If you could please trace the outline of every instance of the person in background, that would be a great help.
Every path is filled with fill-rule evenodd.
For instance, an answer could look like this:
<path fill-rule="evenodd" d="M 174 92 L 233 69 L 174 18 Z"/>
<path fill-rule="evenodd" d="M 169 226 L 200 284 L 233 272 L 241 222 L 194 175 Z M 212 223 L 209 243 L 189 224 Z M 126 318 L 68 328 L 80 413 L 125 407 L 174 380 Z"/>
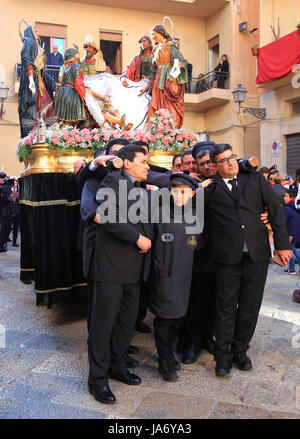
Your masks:
<path fill-rule="evenodd" d="M 181 154 L 178 154 L 174 156 L 172 160 L 172 164 L 171 171 L 174 173 L 180 172 L 182 171 Z"/>
<path fill-rule="evenodd" d="M 10 210 L 12 226 L 13 236 L 13 244 L 11 244 L 15 247 L 18 247 L 17 241 L 19 225 L 20 212 L 19 201 L 19 189 L 18 180 L 14 178 L 13 185 L 11 188 L 12 194 L 13 192 L 13 197 L 10 202 L 9 207 L 10 205 Z"/>
<path fill-rule="evenodd" d="M 199 170 L 196 159 L 193 157 L 191 148 L 188 150 L 184 151 L 181 156 L 181 170 L 186 174 L 190 175 L 190 176 L 200 182 L 199 177 Z"/>
<path fill-rule="evenodd" d="M 295 172 L 293 178 L 293 182 L 290 184 L 289 189 L 298 189 L 298 183 L 299 185 L 298 178 L 299 176 L 300 178 L 300 168 L 297 168 Z"/>
<path fill-rule="evenodd" d="M 4 172 L 0 172 L 0 252 L 7 252 L 7 242 L 10 230 L 10 212 L 9 203 L 13 196 L 10 188 L 7 183 L 7 176 Z"/>
<path fill-rule="evenodd" d="M 212 245 L 212 239 L 209 224 L 209 219 L 205 213 L 204 230 L 199 238 L 199 242 L 194 254 L 192 278 L 190 290 L 189 303 L 187 311 L 181 322 L 177 347 L 177 351 L 182 354 L 182 363 L 187 364 L 192 364 L 196 362 L 202 349 L 205 349 L 212 354 L 214 353 L 214 327 L 216 300 L 216 279 Z M 198 142 L 193 148 L 192 155 L 197 161 L 199 168 L 202 182 L 210 183 L 212 178 L 216 174 L 216 170 L 211 161 L 209 154 L 210 150 L 214 148 L 215 143 L 210 141 Z"/>
<path fill-rule="evenodd" d="M 229 74 L 229 67 L 228 56 L 225 54 L 223 54 L 221 59 L 218 65 L 215 69 L 215 71 L 217 78 L 217 87 L 220 88 L 224 88 L 225 86 L 225 80 L 228 78 Z"/>
<path fill-rule="evenodd" d="M 58 46 L 54 44 L 53 48 L 53 52 L 49 54 L 47 61 L 47 67 L 51 66 L 55 68 L 51 70 L 48 69 L 49 74 L 52 76 L 56 83 L 57 82 L 58 82 L 59 71 L 61 66 L 64 64 L 64 60 L 63 56 L 58 50 Z"/>
<path fill-rule="evenodd" d="M 269 173 L 267 180 L 270 185 L 273 186 L 275 185 L 275 180 L 274 182 L 275 176 L 275 174 L 273 173 Z"/>
<path fill-rule="evenodd" d="M 204 75 L 201 73 L 198 78 L 198 80 L 196 86 L 196 93 L 200 93 L 209 89 L 209 87 L 205 79 L 204 80 Z"/>
<path fill-rule="evenodd" d="M 294 190 L 288 190 L 285 192 L 284 199 L 285 205 L 284 209 L 284 213 L 286 217 L 287 225 L 287 230 L 291 243 L 293 254 L 290 260 L 289 264 L 288 269 L 284 270 L 286 272 L 291 275 L 296 275 L 295 266 L 296 259 L 300 265 L 300 251 L 296 248 L 296 244 L 300 242 L 300 212 L 295 207 L 295 195 L 296 195 Z"/>
<path fill-rule="evenodd" d="M 270 173 L 269 168 L 265 167 L 262 167 L 259 172 L 263 175 L 266 180 L 268 181 L 268 177 Z"/>
<path fill-rule="evenodd" d="M 282 207 L 283 208 L 285 207 L 284 196 L 286 191 L 284 187 L 285 179 L 284 175 L 278 172 L 279 173 L 274 174 L 274 185 L 272 185 L 272 188 L 276 196 Z"/>
<path fill-rule="evenodd" d="M 187 77 L 188 81 L 185 85 L 185 92 L 187 93 L 191 93 L 192 74 L 193 65 L 191 63 L 187 63 Z"/>

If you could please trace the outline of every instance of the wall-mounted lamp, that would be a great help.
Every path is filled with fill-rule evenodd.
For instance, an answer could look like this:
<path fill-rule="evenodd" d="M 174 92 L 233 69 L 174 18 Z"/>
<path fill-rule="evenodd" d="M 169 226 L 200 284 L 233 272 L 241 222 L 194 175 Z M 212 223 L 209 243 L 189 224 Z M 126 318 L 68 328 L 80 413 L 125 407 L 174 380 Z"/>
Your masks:
<path fill-rule="evenodd" d="M 8 93 L 9 89 L 3 81 L 1 82 L 0 83 L 0 98 L 1 104 L 0 119 L 2 119 L 3 111 L 3 105 L 5 100 L 6 100 Z"/>
<path fill-rule="evenodd" d="M 238 103 L 239 107 L 238 115 L 239 113 L 240 115 L 240 109 L 242 108 L 244 113 L 247 112 L 254 116 L 255 117 L 260 119 L 261 120 L 265 119 L 266 115 L 266 109 L 264 108 L 248 107 L 244 107 L 241 105 L 246 99 L 247 93 L 247 89 L 245 88 L 240 84 L 232 91 L 233 97 L 235 103 Z"/>

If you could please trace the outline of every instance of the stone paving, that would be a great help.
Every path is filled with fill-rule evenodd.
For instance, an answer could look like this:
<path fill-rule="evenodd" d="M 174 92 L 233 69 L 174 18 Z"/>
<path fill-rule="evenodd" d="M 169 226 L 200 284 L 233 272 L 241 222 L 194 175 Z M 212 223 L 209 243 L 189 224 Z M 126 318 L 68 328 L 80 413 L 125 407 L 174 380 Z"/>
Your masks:
<path fill-rule="evenodd" d="M 110 386 L 117 398 L 117 403 L 111 407 L 97 403 L 87 390 L 88 359 L 87 354 L 86 305 L 78 302 L 58 305 L 49 310 L 45 307 L 36 307 L 33 285 L 24 285 L 19 280 L 19 249 L 9 246 L 9 252 L 0 254 L 0 324 L 5 327 L 6 344 L 0 334 L 0 367 L 0 419 L 43 419 L 47 418 L 58 419 L 207 419 L 285 419 L 300 418 L 300 305 L 292 301 L 291 294 L 300 280 L 300 276 L 288 276 L 281 267 L 270 265 L 265 295 L 256 331 L 249 352 L 254 367 L 252 371 L 242 372 L 234 367 L 228 377 L 216 378 L 214 372 L 215 362 L 210 354 L 203 350 L 196 364 L 182 365 L 179 382 L 166 384 L 157 372 L 157 361 L 152 332 L 146 335 L 135 333 L 133 343 L 141 349 L 135 357 L 140 361 L 140 365 L 135 371 L 142 379 L 142 385 L 134 387 L 111 380 Z M 149 313 L 146 322 L 152 326 L 152 317 Z"/>

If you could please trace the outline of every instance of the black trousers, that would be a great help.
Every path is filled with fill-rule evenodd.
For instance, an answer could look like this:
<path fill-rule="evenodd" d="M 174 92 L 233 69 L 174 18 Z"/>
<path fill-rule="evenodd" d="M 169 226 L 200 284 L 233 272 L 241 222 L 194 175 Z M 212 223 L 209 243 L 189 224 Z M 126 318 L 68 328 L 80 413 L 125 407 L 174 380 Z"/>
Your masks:
<path fill-rule="evenodd" d="M 1 221 L 0 228 L 0 249 L 2 249 L 2 250 L 7 248 L 7 243 L 10 231 L 11 224 L 10 221 L 10 217 L 8 216 L 4 216 L 6 217 L 0 217 L 0 223 Z"/>
<path fill-rule="evenodd" d="M 157 350 L 158 355 L 160 360 L 167 359 L 173 351 L 173 346 L 176 340 L 178 333 L 181 318 L 175 319 L 169 319 L 157 317 L 154 320 L 154 333 L 155 343 Z"/>
<path fill-rule="evenodd" d="M 245 353 L 249 348 L 249 344 L 254 333 L 262 301 L 268 269 L 268 261 L 258 263 L 254 263 L 246 253 L 238 264 L 216 264 L 217 289 L 216 306 L 216 323 L 215 327 L 216 345 L 215 360 L 226 359 L 231 360 L 233 353 Z"/>
<path fill-rule="evenodd" d="M 89 326 L 88 349 L 88 354 L 90 367 L 88 384 L 96 384 L 102 387 L 106 386 L 108 382 L 108 374 L 109 368 L 112 373 L 119 373 L 125 370 L 126 368 L 123 356 L 129 346 L 132 336 L 136 319 L 139 301 L 139 297 L 140 283 L 126 285 L 120 284 L 111 284 L 99 282 L 94 282 L 92 311 Z"/>
<path fill-rule="evenodd" d="M 141 282 L 140 291 L 140 296 L 138 312 L 136 322 L 136 324 L 141 323 L 145 318 L 147 313 L 148 293 L 148 283 L 143 281 Z"/>
<path fill-rule="evenodd" d="M 182 320 L 179 333 L 179 344 L 182 349 L 189 348 L 193 345 L 199 348 L 206 346 L 208 341 L 213 339 L 216 302 L 216 278 L 215 273 L 203 273 L 193 272 L 188 309 L 186 314 Z"/>
<path fill-rule="evenodd" d="M 11 217 L 13 233 L 13 244 L 16 244 L 18 235 L 19 225 L 19 215 L 12 215 Z"/>

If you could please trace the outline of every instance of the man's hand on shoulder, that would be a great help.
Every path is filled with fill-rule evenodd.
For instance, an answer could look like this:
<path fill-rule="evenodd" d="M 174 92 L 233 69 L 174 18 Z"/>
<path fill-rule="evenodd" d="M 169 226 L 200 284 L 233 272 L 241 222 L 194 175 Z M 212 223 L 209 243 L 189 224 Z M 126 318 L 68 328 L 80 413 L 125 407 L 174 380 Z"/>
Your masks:
<path fill-rule="evenodd" d="M 140 249 L 139 253 L 147 253 L 149 249 L 150 251 L 151 245 L 151 240 L 146 237 L 142 235 L 140 235 L 138 240 L 136 243 L 136 244 Z"/>
<path fill-rule="evenodd" d="M 74 170 L 74 173 L 77 174 L 81 168 L 86 166 L 86 161 L 84 160 L 76 160 L 78 161 L 74 162 L 73 166 Z"/>
<path fill-rule="evenodd" d="M 290 250 L 274 250 L 274 255 L 278 255 L 284 266 L 287 266 L 292 256 L 293 252 Z"/>

